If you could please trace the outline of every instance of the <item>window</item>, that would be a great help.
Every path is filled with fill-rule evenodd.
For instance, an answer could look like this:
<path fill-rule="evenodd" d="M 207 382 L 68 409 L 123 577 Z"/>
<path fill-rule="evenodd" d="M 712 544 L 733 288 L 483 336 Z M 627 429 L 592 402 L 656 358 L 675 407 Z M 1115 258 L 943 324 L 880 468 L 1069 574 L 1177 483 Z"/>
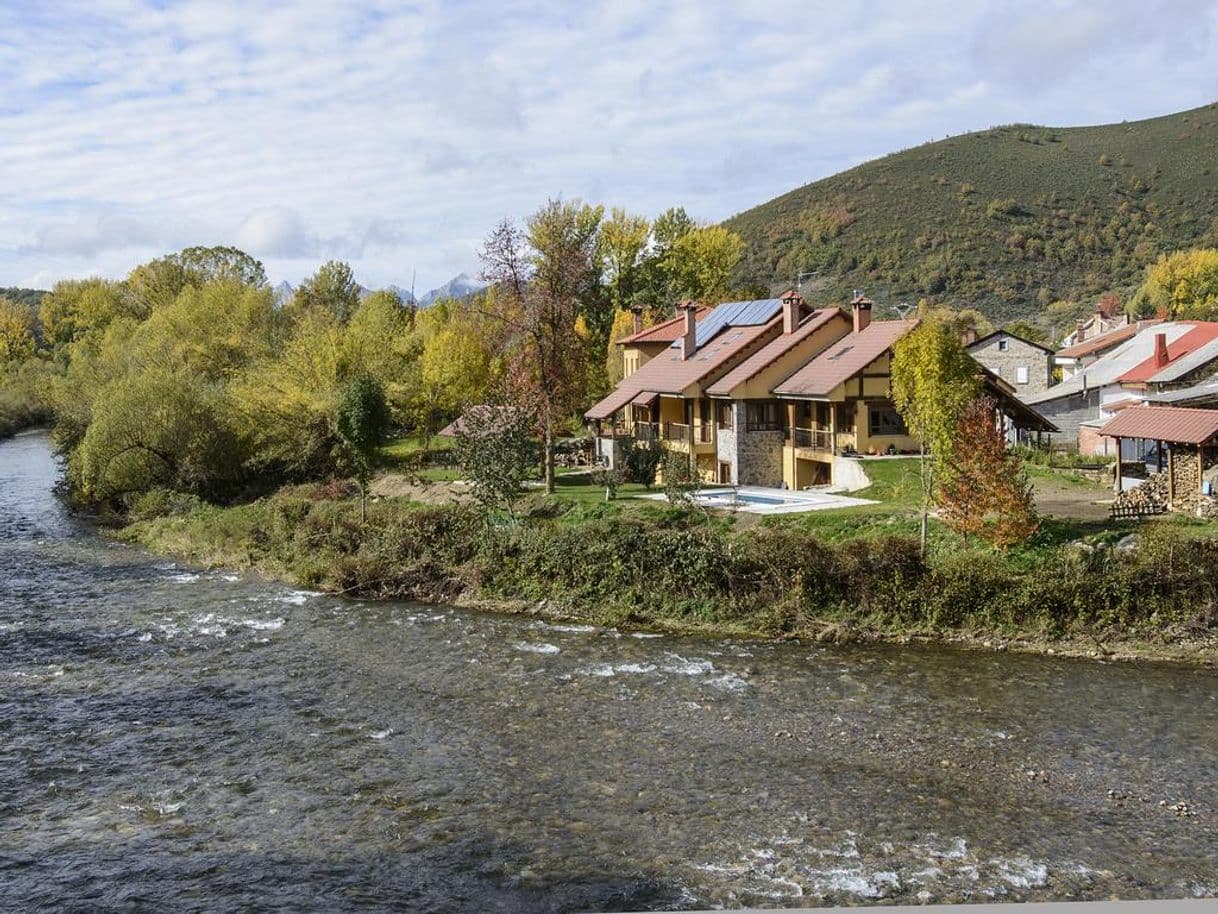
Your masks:
<path fill-rule="evenodd" d="M 874 437 L 881 436 L 903 436 L 907 434 L 906 428 L 903 420 L 899 413 L 891 406 L 879 405 L 872 405 L 868 407 L 869 421 L 869 434 Z"/>
<path fill-rule="evenodd" d="M 1029 384 L 1029 371 L 1028 366 L 1024 365 L 1016 367 L 1016 384 Z"/>
<path fill-rule="evenodd" d="M 732 404 L 728 402 L 717 404 L 717 424 L 722 429 L 732 429 Z"/>
<path fill-rule="evenodd" d="M 1006 339 L 999 339 L 997 345 L 998 351 L 1004 352 L 1008 351 L 1009 345 L 1009 341 Z"/>
<path fill-rule="evenodd" d="M 748 402 L 746 413 L 747 426 L 749 430 L 778 430 L 783 428 L 782 415 L 782 407 L 780 403 L 774 401 Z"/>

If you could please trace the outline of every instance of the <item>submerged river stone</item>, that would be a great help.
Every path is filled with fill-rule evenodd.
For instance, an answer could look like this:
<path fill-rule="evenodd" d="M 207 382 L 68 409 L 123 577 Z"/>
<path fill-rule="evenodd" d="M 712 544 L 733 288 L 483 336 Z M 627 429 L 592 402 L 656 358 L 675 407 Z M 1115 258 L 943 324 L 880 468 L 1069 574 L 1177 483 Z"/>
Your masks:
<path fill-rule="evenodd" d="M 416 605 L 355 603 L 227 573 L 197 571 L 107 541 L 67 516 L 50 492 L 57 471 L 45 436 L 28 434 L 0 444 L 0 832 L 2 905 L 16 909 L 566 911 L 919 902 L 1211 896 L 1218 892 L 1218 676 L 1204 670 L 900 647 L 834 647 L 650 637 Z"/>

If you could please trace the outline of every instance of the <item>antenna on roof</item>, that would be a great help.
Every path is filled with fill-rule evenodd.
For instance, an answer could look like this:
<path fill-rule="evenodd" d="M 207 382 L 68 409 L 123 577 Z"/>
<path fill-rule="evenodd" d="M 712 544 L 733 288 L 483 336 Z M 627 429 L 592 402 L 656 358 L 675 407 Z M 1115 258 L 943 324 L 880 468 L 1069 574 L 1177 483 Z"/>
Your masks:
<path fill-rule="evenodd" d="M 819 275 L 820 271 L 816 270 L 811 271 L 798 272 L 796 284 L 796 292 L 802 292 L 803 282 L 807 279 Z"/>
<path fill-rule="evenodd" d="M 907 302 L 900 302 L 893 307 L 900 319 L 904 320 L 913 309 L 913 306 Z"/>

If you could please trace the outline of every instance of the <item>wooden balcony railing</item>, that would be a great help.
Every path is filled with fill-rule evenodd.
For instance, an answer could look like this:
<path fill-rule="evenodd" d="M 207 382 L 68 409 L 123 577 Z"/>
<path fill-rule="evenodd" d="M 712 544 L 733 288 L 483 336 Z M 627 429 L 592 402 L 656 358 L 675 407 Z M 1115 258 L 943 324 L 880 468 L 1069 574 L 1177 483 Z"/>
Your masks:
<path fill-rule="evenodd" d="M 669 422 L 662 425 L 661 430 L 661 437 L 667 441 L 690 441 L 690 425 L 682 423 L 673 423 Z"/>

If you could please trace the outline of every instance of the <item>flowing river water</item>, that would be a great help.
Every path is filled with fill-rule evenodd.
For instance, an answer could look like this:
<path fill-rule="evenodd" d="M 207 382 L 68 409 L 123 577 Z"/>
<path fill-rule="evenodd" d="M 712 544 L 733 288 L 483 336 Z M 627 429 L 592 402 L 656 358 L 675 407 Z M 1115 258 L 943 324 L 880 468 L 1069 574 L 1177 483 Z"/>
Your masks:
<path fill-rule="evenodd" d="M 0 908 L 20 910 L 231 910 L 570 911 L 969 900 L 1211 896 L 1218 892 L 1218 675 L 1202 670 L 904 648 L 852 649 L 658 637 L 400 603 L 368 604 L 305 592 L 250 576 L 191 569 L 106 540 L 68 516 L 51 493 L 57 472 L 45 435 L 27 434 L 0 444 Z"/>

